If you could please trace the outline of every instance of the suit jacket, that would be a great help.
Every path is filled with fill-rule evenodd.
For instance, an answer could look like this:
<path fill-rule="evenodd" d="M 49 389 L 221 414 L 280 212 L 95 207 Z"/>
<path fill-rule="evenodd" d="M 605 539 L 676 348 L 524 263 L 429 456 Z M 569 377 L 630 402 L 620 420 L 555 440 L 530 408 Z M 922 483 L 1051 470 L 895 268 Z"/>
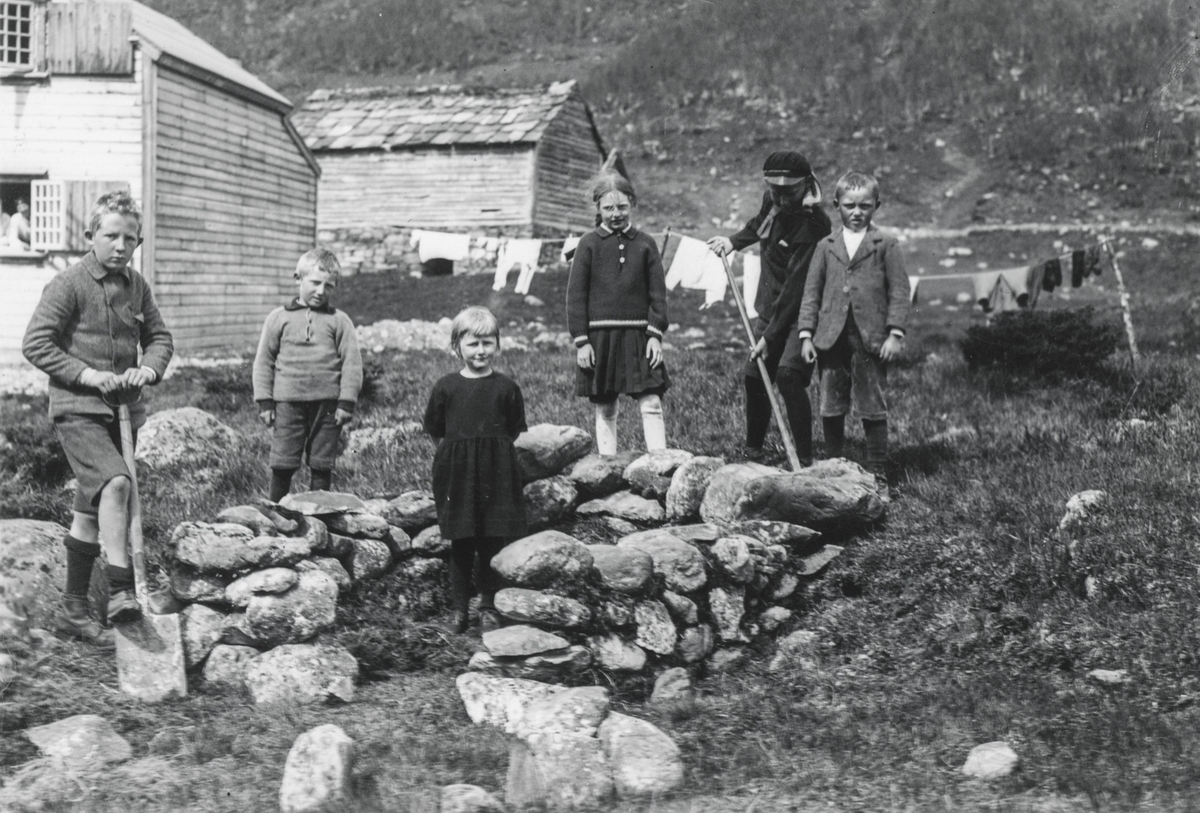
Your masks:
<path fill-rule="evenodd" d="M 90 250 L 78 263 L 57 274 L 44 289 L 24 336 L 23 353 L 28 361 L 50 376 L 49 409 L 52 418 L 72 414 L 113 415 L 113 408 L 105 403 L 99 390 L 80 385 L 79 378 L 87 367 L 119 374 L 139 364 L 155 370 L 155 383 L 161 381 L 173 352 L 173 340 L 162 319 L 148 284 L 139 273 L 127 267 L 123 273 L 107 273 Z M 141 401 L 130 406 L 135 427 L 144 422 L 145 405 Z"/>
<path fill-rule="evenodd" d="M 798 321 L 799 331 L 811 333 L 816 349 L 829 350 L 837 340 L 845 326 L 847 315 L 851 311 L 864 343 L 870 351 L 878 354 L 891 329 L 905 330 L 910 304 L 910 289 L 901 251 L 895 239 L 872 227 L 866 233 L 853 258 L 848 258 L 841 228 L 819 242 L 810 265 Z"/>

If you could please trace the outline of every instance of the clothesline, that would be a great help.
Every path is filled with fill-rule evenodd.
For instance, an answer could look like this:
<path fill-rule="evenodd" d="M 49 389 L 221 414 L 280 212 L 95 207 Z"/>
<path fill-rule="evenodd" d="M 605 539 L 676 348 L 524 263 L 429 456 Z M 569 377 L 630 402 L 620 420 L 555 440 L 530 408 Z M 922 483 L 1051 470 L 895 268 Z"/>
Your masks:
<path fill-rule="evenodd" d="M 929 281 L 970 278 L 980 274 L 1005 270 L 1013 270 L 1030 267 L 1027 264 L 1006 269 L 979 269 L 975 271 L 969 271 L 932 275 L 919 274 L 914 277 L 922 282 Z M 1053 257 L 1047 257 L 1040 260 L 1036 260 L 1031 264 L 1035 265 L 1039 262 L 1043 263 L 1050 259 L 1057 259 L 1061 261 L 1072 257 L 1073 251 L 1065 251 Z M 1108 239 L 1102 239 L 1085 248 L 1102 248 Z"/>

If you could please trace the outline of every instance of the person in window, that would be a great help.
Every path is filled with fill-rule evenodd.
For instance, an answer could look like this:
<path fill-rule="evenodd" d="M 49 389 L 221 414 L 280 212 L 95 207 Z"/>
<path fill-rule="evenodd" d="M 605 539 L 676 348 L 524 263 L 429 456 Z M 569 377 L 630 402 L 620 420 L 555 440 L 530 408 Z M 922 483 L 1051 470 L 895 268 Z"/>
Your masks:
<path fill-rule="evenodd" d="M 9 246 L 13 248 L 22 248 L 27 250 L 31 248 L 30 209 L 28 201 L 24 198 L 18 198 L 17 203 L 17 211 L 11 216 L 6 230 Z"/>

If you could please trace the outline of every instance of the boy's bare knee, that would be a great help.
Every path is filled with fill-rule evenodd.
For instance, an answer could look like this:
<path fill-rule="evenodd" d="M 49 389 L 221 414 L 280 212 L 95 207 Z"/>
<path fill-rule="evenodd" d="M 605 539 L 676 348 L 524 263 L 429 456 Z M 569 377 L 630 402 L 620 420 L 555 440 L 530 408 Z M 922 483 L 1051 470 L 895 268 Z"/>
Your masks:
<path fill-rule="evenodd" d="M 103 488 L 101 494 L 102 500 L 106 497 L 120 501 L 127 501 L 131 490 L 131 482 L 129 477 L 122 475 L 118 475 L 110 480 Z"/>
<path fill-rule="evenodd" d="M 596 403 L 596 410 L 606 419 L 613 419 L 618 416 L 619 408 L 619 402 L 615 399 L 610 402 L 600 402 Z"/>

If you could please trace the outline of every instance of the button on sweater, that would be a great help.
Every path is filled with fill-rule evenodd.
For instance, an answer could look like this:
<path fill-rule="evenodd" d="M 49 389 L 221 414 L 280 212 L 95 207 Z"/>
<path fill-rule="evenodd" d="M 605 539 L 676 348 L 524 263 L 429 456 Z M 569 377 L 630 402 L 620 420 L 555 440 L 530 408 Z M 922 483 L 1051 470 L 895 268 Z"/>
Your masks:
<path fill-rule="evenodd" d="M 354 409 L 363 381 L 362 362 L 353 323 L 345 313 L 329 307 L 316 309 L 305 306 L 297 299 L 271 312 L 266 319 L 255 360 L 253 374 L 254 398 L 261 409 L 272 409 L 277 401 L 301 401 L 338 400 L 338 407 L 349 412 Z"/>

